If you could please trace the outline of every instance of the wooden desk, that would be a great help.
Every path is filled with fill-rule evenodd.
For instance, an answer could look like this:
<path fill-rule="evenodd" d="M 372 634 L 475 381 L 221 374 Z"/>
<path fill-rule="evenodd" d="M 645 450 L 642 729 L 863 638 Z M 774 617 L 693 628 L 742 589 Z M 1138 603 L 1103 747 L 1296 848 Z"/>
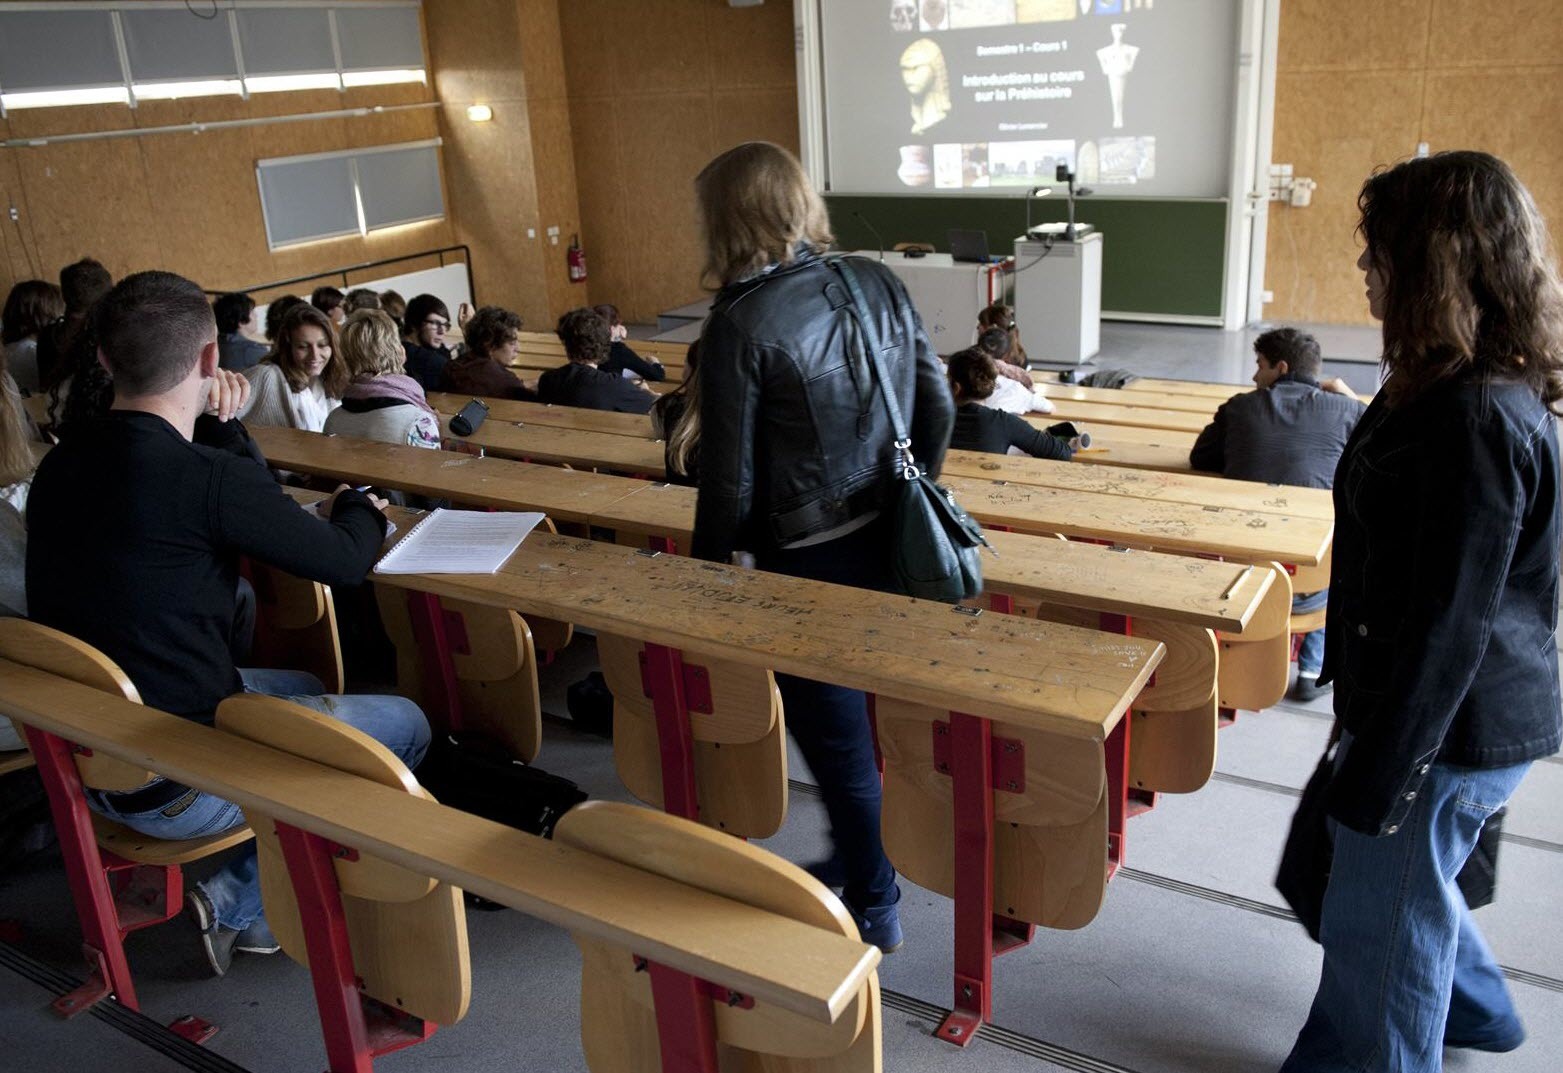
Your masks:
<path fill-rule="evenodd" d="M 825 1022 L 836 1019 L 880 959 L 876 949 L 574 848 L 533 836 L 386 786 L 7 661 L 0 661 L 0 714 L 75 743 L 120 758 L 330 840 L 452 884 L 561 927 L 628 946 L 648 958 Z"/>
<path fill-rule="evenodd" d="M 947 605 L 743 569 L 562 536 L 534 532 L 497 575 L 375 575 L 376 582 L 574 622 L 593 629 L 942 708 L 973 708 L 980 716 L 1099 743 L 1110 733 L 1163 656 L 1161 644 L 1004 615 L 969 616 Z"/>
<path fill-rule="evenodd" d="M 515 400 L 484 398 L 490 409 L 489 420 L 567 428 L 654 439 L 649 417 L 645 415 L 612 412 Z M 430 406 L 442 414 L 454 415 L 473 398 L 469 395 L 432 392 L 427 395 Z"/>
<path fill-rule="evenodd" d="M 1057 405 L 1072 403 L 1094 403 L 1108 405 L 1149 407 L 1201 414 L 1208 421 L 1224 399 L 1211 396 L 1160 394 L 1153 395 L 1143 392 L 1129 393 L 1120 389 L 1094 388 L 1039 381 L 1035 390 Z"/>
<path fill-rule="evenodd" d="M 661 478 L 666 470 L 662 443 L 641 438 L 561 427 L 509 422 L 491 417 L 470 435 L 462 437 L 449 430 L 449 415 L 440 414 L 443 435 L 482 447 L 489 454 L 512 459 L 569 465 L 582 468 L 602 469 Z"/>
<path fill-rule="evenodd" d="M 1331 490 L 1245 482 L 1204 474 L 1154 473 L 1093 464 L 1067 463 L 1029 457 L 953 450 L 946 455 L 944 475 L 1006 481 L 1016 484 L 1072 489 L 1141 499 L 1333 520 L 1333 502 Z"/>
<path fill-rule="evenodd" d="M 1023 415 L 1025 419 L 1041 428 L 1062 421 L 1071 421 L 1083 427 L 1099 425 L 1122 425 L 1198 434 L 1209 422 L 1210 415 L 1177 410 L 1161 409 L 1153 407 L 1058 400 L 1052 415 L 1034 414 Z"/>

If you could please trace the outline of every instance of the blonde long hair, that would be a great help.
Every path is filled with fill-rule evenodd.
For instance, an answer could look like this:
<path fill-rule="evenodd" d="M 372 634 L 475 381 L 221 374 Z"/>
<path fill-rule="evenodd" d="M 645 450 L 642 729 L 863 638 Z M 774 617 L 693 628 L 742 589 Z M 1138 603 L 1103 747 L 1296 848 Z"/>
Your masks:
<path fill-rule="evenodd" d="M 823 252 L 834 240 L 825 206 L 794 154 L 769 142 L 747 142 L 722 153 L 707 164 L 697 176 L 694 183 L 706 246 L 706 260 L 701 281 L 713 290 L 750 276 L 771 264 L 788 264 L 794 260 L 798 246 L 804 243 L 816 253 Z"/>

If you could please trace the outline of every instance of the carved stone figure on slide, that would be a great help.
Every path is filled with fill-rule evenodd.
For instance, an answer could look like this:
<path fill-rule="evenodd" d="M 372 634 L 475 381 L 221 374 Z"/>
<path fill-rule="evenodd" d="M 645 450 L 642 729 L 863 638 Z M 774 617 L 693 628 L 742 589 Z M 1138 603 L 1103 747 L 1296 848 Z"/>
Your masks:
<path fill-rule="evenodd" d="M 947 0 L 921 0 L 920 9 L 920 28 L 924 31 L 944 30 L 949 28 L 949 13 Z"/>
<path fill-rule="evenodd" d="M 890 19 L 892 30 L 898 32 L 912 32 L 917 28 L 918 14 L 917 4 L 908 0 L 891 0 L 890 11 Z"/>
<path fill-rule="evenodd" d="M 1113 110 L 1113 129 L 1121 129 L 1124 125 L 1124 99 L 1127 77 L 1133 68 L 1140 49 L 1136 46 L 1123 44 L 1122 38 L 1127 27 L 1125 23 L 1115 23 L 1110 26 L 1113 43 L 1098 50 L 1096 54 L 1103 74 L 1107 77 Z"/>
<path fill-rule="evenodd" d="M 911 134 L 921 134 L 943 120 L 951 109 L 949 76 L 942 51 L 934 41 L 925 37 L 914 42 L 903 52 L 900 60 L 903 83 L 910 97 Z"/>

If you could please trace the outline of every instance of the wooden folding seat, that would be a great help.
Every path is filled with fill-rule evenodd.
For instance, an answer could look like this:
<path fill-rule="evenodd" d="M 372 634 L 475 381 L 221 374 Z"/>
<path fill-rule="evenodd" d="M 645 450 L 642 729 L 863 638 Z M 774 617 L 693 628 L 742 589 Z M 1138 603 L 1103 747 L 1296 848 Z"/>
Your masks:
<path fill-rule="evenodd" d="M 699 822 L 734 835 L 761 839 L 777 832 L 785 818 L 787 803 L 787 755 L 781 697 L 770 670 L 684 652 L 683 693 L 688 709 Z M 614 755 L 621 781 L 638 799 L 665 808 L 662 743 L 647 672 L 646 644 L 620 636 L 598 633 L 597 644 L 602 671 L 614 698 Z"/>
<path fill-rule="evenodd" d="M 322 681 L 326 695 L 344 692 L 345 674 L 332 589 L 320 583 L 303 579 L 255 560 L 248 560 L 245 569 L 257 596 L 256 629 L 249 666 L 307 671 Z"/>
<path fill-rule="evenodd" d="M 542 733 L 536 650 L 528 623 L 515 611 L 377 584 L 375 590 L 382 623 L 395 648 L 397 660 L 397 692 L 419 704 L 440 730 L 478 730 L 505 747 L 513 758 L 530 763 L 540 750 Z M 450 652 L 448 665 L 441 657 L 441 652 Z"/>
<path fill-rule="evenodd" d="M 1293 592 L 1297 594 L 1315 593 L 1326 589 L 1329 585 L 1334 543 L 1319 565 L 1310 567 L 1299 566 L 1295 568 L 1291 579 Z M 1324 628 L 1327 608 L 1321 607 L 1314 611 L 1290 614 L 1288 629 L 1293 639 L 1292 657 L 1295 661 L 1300 642 L 1301 635 Z"/>
<path fill-rule="evenodd" d="M 367 1070 L 373 1057 L 428 1039 L 437 1025 L 456 1024 L 467 1012 L 471 988 L 469 953 L 461 891 L 454 886 L 257 813 L 249 817 L 256 834 L 266 920 L 287 955 L 310 969 L 332 1073 Z M 215 721 L 220 730 L 419 797 L 429 797 L 402 762 L 385 747 L 354 727 L 278 698 L 245 693 L 220 704 Z M 302 787 L 299 808 L 312 807 Z M 315 805 L 328 810 L 329 800 Z"/>
<path fill-rule="evenodd" d="M 746 843 L 657 812 L 609 802 L 589 802 L 566 813 L 555 830 L 555 841 L 854 939 L 859 935 L 841 901 L 799 868 Z M 724 1073 L 877 1073 L 882 1068 L 880 999 L 877 973 L 870 973 L 840 1017 L 830 1025 L 735 992 L 709 991 L 696 980 L 692 1005 L 706 1005 L 714 1022 L 716 1067 Z M 583 957 L 581 999 L 582 1046 L 591 1073 L 654 1073 L 666 1066 L 658 1051 L 679 1046 L 679 1040 L 659 1039 L 657 1015 L 680 982 L 639 956 L 646 953 L 575 935 Z M 763 948 L 771 940 L 761 932 L 749 940 Z"/>
<path fill-rule="evenodd" d="M 136 765 L 77 747 L 53 735 L 27 728 L 24 735 L 38 763 L 66 864 L 67 877 L 83 932 L 91 973 L 90 981 L 53 1004 L 62 1015 L 72 1016 L 111 994 L 131 1009 L 139 1008 L 122 941 L 130 932 L 169 920 L 183 911 L 182 865 L 233 847 L 252 837 L 245 826 L 202 838 L 175 841 L 150 838 L 89 810 L 85 795 L 87 789 L 110 792 L 136 789 L 156 777 L 154 773 Z M 139 703 L 139 693 L 123 671 L 99 651 L 64 633 L 22 618 L 0 618 L 0 657 Z"/>
<path fill-rule="evenodd" d="M 1255 566 L 1256 570 L 1269 568 L 1277 576 L 1242 635 L 1219 634 L 1220 664 L 1218 675 L 1218 695 L 1222 709 L 1261 711 L 1280 701 L 1285 696 L 1290 674 L 1290 613 L 1292 588 L 1290 578 L 1282 566 L 1272 563 L 1267 567 Z"/>
<path fill-rule="evenodd" d="M 1104 900 L 1108 871 L 1108 794 L 1103 743 L 993 722 L 994 764 L 993 811 L 993 911 L 1011 919 L 1053 928 L 1080 928 L 1094 919 Z M 879 696 L 874 713 L 884 762 L 882 828 L 886 851 L 898 871 L 917 884 L 953 898 L 956 884 L 955 817 L 949 754 L 949 712 Z M 1004 757 L 1020 757 L 1020 763 L 1009 763 Z"/>

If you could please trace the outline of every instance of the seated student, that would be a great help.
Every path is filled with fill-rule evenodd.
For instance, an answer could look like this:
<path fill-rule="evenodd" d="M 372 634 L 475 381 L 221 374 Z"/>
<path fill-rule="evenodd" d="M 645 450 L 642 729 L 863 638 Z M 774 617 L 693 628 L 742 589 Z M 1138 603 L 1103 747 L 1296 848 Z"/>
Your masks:
<path fill-rule="evenodd" d="M 345 320 L 346 312 L 344 307 L 345 297 L 341 290 L 330 286 L 324 286 L 314 289 L 310 298 L 311 305 L 330 319 L 335 326 L 340 326 Z"/>
<path fill-rule="evenodd" d="M 255 365 L 267 355 L 269 347 L 245 335 L 246 331 L 254 328 L 254 311 L 257 305 L 249 295 L 241 293 L 230 293 L 219 296 L 212 304 L 218 327 L 220 363 L 222 368 L 238 372 Z"/>
<path fill-rule="evenodd" d="M 1201 432 L 1189 455 L 1192 468 L 1237 479 L 1329 489 L 1346 443 L 1366 408 L 1339 377 L 1321 384 L 1322 361 L 1318 341 L 1306 332 L 1284 327 L 1264 332 L 1254 342 L 1256 391 L 1235 396 L 1217 409 L 1211 423 Z M 1298 659 L 1298 676 L 1292 694 L 1295 699 L 1310 700 L 1333 687 L 1316 685 L 1323 661 L 1324 630 L 1306 633 Z M 1294 612 L 1316 611 L 1326 605 L 1326 591 L 1294 595 Z"/>
<path fill-rule="evenodd" d="M 650 413 L 654 435 L 664 442 L 665 480 L 671 484 L 698 486 L 699 420 L 698 341 L 690 344 L 686 359 L 683 382 L 678 388 L 657 398 Z"/>
<path fill-rule="evenodd" d="M 976 346 L 956 353 L 947 360 L 947 375 L 957 408 L 949 448 L 1001 454 L 1018 452 L 1041 458 L 1066 461 L 1072 458 L 1073 450 L 1066 440 L 1039 429 L 1012 413 L 982 405 L 1001 381 L 995 362 L 987 352 Z"/>
<path fill-rule="evenodd" d="M 338 406 L 349 378 L 345 364 L 337 352 L 336 330 L 329 318 L 312 306 L 300 303 L 287 312 L 279 329 L 273 354 L 244 372 L 251 385 L 250 398 L 241 414 L 249 423 L 264 427 L 290 427 L 320 433 L 330 412 Z"/>
<path fill-rule="evenodd" d="M 27 395 L 40 391 L 40 383 L 37 350 L 39 333 L 47 326 L 64 315 L 65 307 L 60 288 L 44 280 L 24 280 L 13 286 L 0 313 L 0 351 L 13 382 Z"/>
<path fill-rule="evenodd" d="M 106 268 L 96 260 L 85 258 L 62 269 L 60 273 L 60 287 L 65 305 L 64 317 L 43 328 L 37 335 L 37 357 L 39 381 L 41 389 L 52 388 L 73 370 L 72 348 L 76 338 L 87 322 L 92 305 L 112 287 L 113 280 Z"/>
<path fill-rule="evenodd" d="M 296 306 L 305 304 L 305 300 L 298 296 L 289 294 L 274 300 L 268 305 L 266 314 L 264 335 L 268 343 L 274 344 L 281 325 L 287 313 Z"/>
<path fill-rule="evenodd" d="M 445 369 L 446 390 L 467 395 L 526 400 L 535 400 L 538 394 L 509 368 L 519 350 L 519 333 L 522 327 L 522 317 L 509 310 L 495 306 L 485 306 L 478 309 L 467 321 L 464 328 L 466 346 L 462 353 L 450 360 Z"/>
<path fill-rule="evenodd" d="M 647 414 L 656 398 L 651 392 L 598 367 L 608 358 L 611 342 L 609 324 L 591 309 L 580 308 L 566 313 L 560 319 L 556 332 L 564 344 L 569 361 L 567 365 L 543 373 L 538 382 L 538 395 L 541 402 L 611 411 Z"/>
<path fill-rule="evenodd" d="M 380 308 L 390 316 L 396 324 L 399 336 L 404 335 L 404 321 L 407 304 L 406 300 L 397 291 L 389 289 L 379 293 Z"/>
<path fill-rule="evenodd" d="M 354 288 L 346 293 L 343 305 L 345 316 L 349 317 L 355 312 L 366 309 L 381 309 L 380 295 L 371 288 Z"/>
<path fill-rule="evenodd" d="M 452 324 L 448 308 L 440 299 L 430 294 L 419 294 L 407 304 L 403 327 L 403 337 L 406 356 L 405 371 L 427 391 L 444 391 L 446 366 L 451 359 L 451 352 L 444 342 L 445 334 Z"/>
<path fill-rule="evenodd" d="M 0 375 L 0 617 L 26 616 L 27 610 L 25 592 L 26 504 L 35 468 L 33 448 L 36 436 L 22 403 L 22 398 L 7 375 Z M 8 720 L 0 716 L 0 753 L 21 750 L 24 746 L 19 730 Z M 5 365 L 0 360 L 0 373 Z"/>
<path fill-rule="evenodd" d="M 1003 329 L 991 328 L 980 333 L 977 345 L 995 361 L 995 374 L 999 377 L 993 393 L 981 404 L 1015 414 L 1032 412 L 1051 413 L 1055 407 L 1045 397 L 1034 393 L 1029 375 L 1008 362 L 1011 344 L 1010 336 Z"/>
<path fill-rule="evenodd" d="M 213 315 L 199 286 L 167 272 L 144 272 L 124 279 L 104 300 L 95 317 L 101 351 L 117 385 L 113 411 L 63 440 L 40 464 L 28 505 L 27 598 L 31 617 L 96 647 L 124 670 L 148 706 L 208 725 L 223 698 L 243 690 L 279 695 L 369 733 L 410 766 L 418 764 L 430 740 L 429 724 L 413 702 L 394 696 L 321 696 L 320 681 L 303 672 L 238 670 L 228 648 L 241 555 L 298 575 L 332 585 L 359 584 L 377 556 L 387 526 L 377 501 L 344 486 L 325 504 L 324 517 L 300 508 L 244 453 L 247 434 L 234 418 L 249 388 L 244 378 L 220 369 Z M 213 972 L 225 973 L 234 951 L 271 952 L 278 948 L 263 917 L 253 841 L 215 874 L 189 891 L 188 902 Z M 92 809 L 152 837 L 178 839 L 224 831 L 245 822 L 234 804 L 159 777 L 134 790 L 88 793 Z"/>
<path fill-rule="evenodd" d="M 439 417 L 428 404 L 422 388 L 404 372 L 405 354 L 392 319 L 381 310 L 360 310 L 349 315 L 340 335 L 340 353 L 352 378 L 344 392 L 342 404 L 330 413 L 323 426 L 326 433 L 403 445 L 439 449 L 441 437 Z"/>
<path fill-rule="evenodd" d="M 1021 344 L 1019 331 L 1012 307 L 1004 304 L 996 303 L 981 310 L 978 315 L 978 337 L 989 330 L 996 329 L 1006 332 L 1007 346 L 999 359 L 999 374 L 1021 382 L 1028 390 L 1035 386 L 1027 368 L 1028 357 L 1024 348 Z"/>
<path fill-rule="evenodd" d="M 653 357 L 641 357 L 623 341 L 627 338 L 627 329 L 623 324 L 617 307 L 611 304 L 599 304 L 590 308 L 609 323 L 611 343 L 609 358 L 599 367 L 605 371 L 616 373 L 627 378 L 638 377 L 646 381 L 661 382 L 666 379 L 666 370 L 662 363 Z"/>

